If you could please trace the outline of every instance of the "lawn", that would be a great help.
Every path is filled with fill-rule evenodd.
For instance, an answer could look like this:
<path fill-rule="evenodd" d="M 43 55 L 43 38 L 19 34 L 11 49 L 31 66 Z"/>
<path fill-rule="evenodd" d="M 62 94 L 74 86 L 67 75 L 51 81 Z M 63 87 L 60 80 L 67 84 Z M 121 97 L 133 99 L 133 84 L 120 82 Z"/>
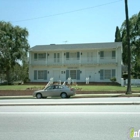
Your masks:
<path fill-rule="evenodd" d="M 20 90 L 33 89 L 41 89 L 45 86 L 41 85 L 0 85 L 0 90 Z"/>
<path fill-rule="evenodd" d="M 77 89 L 81 89 L 83 91 L 126 91 L 126 88 L 128 87 L 114 86 L 101 86 L 95 85 L 97 86 L 84 85 L 86 86 L 71 86 Z M 41 89 L 46 85 L 3 85 L 5 86 L 1 85 L 0 86 L 0 90 L 23 90 L 30 89 L 34 89 L 39 90 L 37 89 Z M 132 91 L 138 91 L 136 92 L 140 91 L 140 87 L 132 87 Z"/>

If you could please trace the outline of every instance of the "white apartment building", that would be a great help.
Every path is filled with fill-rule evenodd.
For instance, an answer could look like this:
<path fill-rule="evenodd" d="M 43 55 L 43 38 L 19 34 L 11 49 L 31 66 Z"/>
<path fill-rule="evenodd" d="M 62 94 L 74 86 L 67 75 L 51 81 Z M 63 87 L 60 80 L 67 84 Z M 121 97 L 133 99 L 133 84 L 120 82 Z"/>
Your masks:
<path fill-rule="evenodd" d="M 37 45 L 31 48 L 29 52 L 29 77 L 31 82 L 47 82 L 52 78 L 56 81 L 61 80 L 62 82 L 66 81 L 69 77 L 76 82 L 84 82 L 86 81 L 86 77 L 89 77 L 89 81 L 92 82 L 111 82 L 109 78 L 115 77 L 118 83 L 121 83 L 121 78 L 122 72 L 121 68 L 122 62 L 122 43 L 120 42 L 111 42 L 109 43 L 96 43 L 74 44 L 59 44 L 41 45 Z"/>

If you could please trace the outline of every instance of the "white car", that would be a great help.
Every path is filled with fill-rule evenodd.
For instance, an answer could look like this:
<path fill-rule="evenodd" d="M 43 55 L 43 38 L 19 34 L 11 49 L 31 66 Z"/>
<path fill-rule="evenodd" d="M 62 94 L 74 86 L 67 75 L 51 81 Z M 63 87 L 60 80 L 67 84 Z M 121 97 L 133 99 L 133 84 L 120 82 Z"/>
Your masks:
<path fill-rule="evenodd" d="M 33 97 L 36 97 L 38 99 L 45 97 L 47 98 L 48 97 L 57 97 L 66 98 L 70 98 L 70 96 L 72 96 L 76 94 L 76 92 L 74 88 L 69 88 L 68 86 L 62 85 L 51 85 L 47 87 L 42 90 L 35 91 L 33 94 Z"/>

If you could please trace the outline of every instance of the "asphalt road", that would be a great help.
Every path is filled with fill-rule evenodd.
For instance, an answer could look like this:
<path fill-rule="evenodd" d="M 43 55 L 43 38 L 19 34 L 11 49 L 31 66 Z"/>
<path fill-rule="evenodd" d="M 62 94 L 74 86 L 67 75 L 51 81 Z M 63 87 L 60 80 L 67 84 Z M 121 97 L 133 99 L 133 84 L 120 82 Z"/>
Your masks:
<path fill-rule="evenodd" d="M 73 105 L 82 104 L 88 104 L 90 105 L 95 104 L 99 105 L 97 104 L 125 104 L 123 103 L 128 104 L 140 104 L 140 98 L 138 97 L 120 97 L 116 98 L 110 97 L 112 98 L 80 98 L 76 99 L 72 98 L 68 99 L 55 98 L 39 99 L 33 98 L 35 99 L 6 99 L 0 100 L 0 106 L 3 105 L 57 105 L 55 104 L 60 105 L 62 105 L 69 104 L 67 105 L 71 104 L 69 105 L 75 104 Z"/>
<path fill-rule="evenodd" d="M 68 106 L 0 106 L 0 140 L 127 140 L 130 133 L 130 129 L 133 127 L 136 132 L 140 129 L 140 106 L 136 105 L 118 106 L 101 106 L 103 105 L 89 106 L 72 106 L 66 105 Z M 140 139 L 140 138 L 133 138 L 136 139 Z"/>

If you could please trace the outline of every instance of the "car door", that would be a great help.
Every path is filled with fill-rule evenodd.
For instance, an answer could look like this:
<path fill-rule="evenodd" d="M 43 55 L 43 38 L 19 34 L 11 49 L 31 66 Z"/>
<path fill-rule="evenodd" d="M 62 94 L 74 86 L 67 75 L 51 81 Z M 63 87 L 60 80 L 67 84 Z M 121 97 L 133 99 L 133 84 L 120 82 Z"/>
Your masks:
<path fill-rule="evenodd" d="M 54 86 L 48 86 L 44 91 L 44 95 L 47 96 L 53 96 L 54 90 Z"/>
<path fill-rule="evenodd" d="M 58 85 L 56 85 L 54 91 L 54 95 L 56 96 L 60 96 L 60 95 L 62 92 L 62 86 Z"/>

